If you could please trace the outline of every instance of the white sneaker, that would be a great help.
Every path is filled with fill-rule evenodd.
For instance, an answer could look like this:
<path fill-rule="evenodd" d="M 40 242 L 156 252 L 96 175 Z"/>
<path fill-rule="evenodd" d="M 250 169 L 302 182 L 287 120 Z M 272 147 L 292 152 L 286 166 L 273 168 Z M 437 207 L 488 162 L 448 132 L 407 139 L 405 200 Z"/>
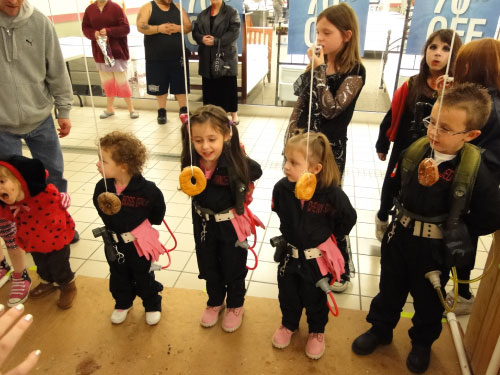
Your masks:
<path fill-rule="evenodd" d="M 111 317 L 111 322 L 114 324 L 120 324 L 124 322 L 130 309 L 130 308 L 126 309 L 115 309 L 112 314 Z"/>
<path fill-rule="evenodd" d="M 159 311 L 154 311 L 152 312 L 146 312 L 146 323 L 149 325 L 155 325 L 160 321 L 161 317 L 161 312 Z"/>
<path fill-rule="evenodd" d="M 378 217 L 378 211 L 375 215 L 376 235 L 377 241 L 378 239 L 381 243 L 382 241 L 389 224 L 388 221 L 381 221 Z"/>
<path fill-rule="evenodd" d="M 453 311 L 455 315 L 467 315 L 471 313 L 473 303 L 475 299 L 474 295 L 471 295 L 471 299 L 467 299 L 459 295 L 458 294 L 458 298 L 456 306 L 454 311 Z M 454 298 L 454 293 L 452 292 L 448 292 L 446 298 L 446 302 L 450 308 L 453 306 Z"/>

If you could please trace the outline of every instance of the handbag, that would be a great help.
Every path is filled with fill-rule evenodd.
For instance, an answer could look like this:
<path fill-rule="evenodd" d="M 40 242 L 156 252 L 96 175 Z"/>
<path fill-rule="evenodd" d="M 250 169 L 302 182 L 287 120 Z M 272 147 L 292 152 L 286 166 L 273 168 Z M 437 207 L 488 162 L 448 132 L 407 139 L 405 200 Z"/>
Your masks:
<path fill-rule="evenodd" d="M 217 51 L 212 66 L 212 75 L 214 78 L 218 78 L 223 77 L 229 74 L 230 70 L 230 64 L 223 60 L 224 54 L 224 53 L 220 51 L 220 41 L 219 39 L 218 44 Z"/>

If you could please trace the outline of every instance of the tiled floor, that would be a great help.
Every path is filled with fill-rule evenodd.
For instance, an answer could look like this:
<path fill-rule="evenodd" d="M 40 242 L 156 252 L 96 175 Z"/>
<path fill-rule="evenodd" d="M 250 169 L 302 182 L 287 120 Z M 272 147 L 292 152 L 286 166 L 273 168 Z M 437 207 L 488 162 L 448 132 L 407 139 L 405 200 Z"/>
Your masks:
<path fill-rule="evenodd" d="M 157 277 L 166 287 L 204 289 L 204 281 L 198 279 L 191 220 L 190 202 L 186 195 L 178 190 L 179 161 L 175 154 L 180 151 L 179 122 L 175 115 L 170 116 L 166 126 L 156 125 L 156 113 L 152 111 L 140 111 L 140 119 L 130 120 L 126 111 L 118 110 L 116 116 L 105 120 L 94 120 L 92 108 L 76 108 L 71 113 L 73 128 L 70 136 L 62 140 L 65 163 L 65 175 L 68 180 L 72 201 L 70 212 L 76 221 L 81 240 L 72 247 L 71 265 L 77 274 L 106 278 L 109 272 L 104 256 L 102 240 L 93 237 L 91 229 L 103 225 L 93 206 L 92 197 L 95 183 L 101 178 L 96 169 L 97 154 L 95 150 L 96 138 L 95 123 L 100 135 L 116 129 L 134 132 L 148 147 L 152 155 L 147 165 L 145 177 L 156 182 L 163 192 L 167 204 L 166 221 L 174 233 L 178 243 L 176 250 L 172 252 L 172 263 L 169 269 L 156 272 Z M 346 292 L 335 296 L 340 307 L 367 310 L 371 300 L 378 291 L 380 267 L 380 245 L 374 234 L 374 216 L 379 204 L 379 195 L 386 164 L 377 159 L 374 146 L 378 131 L 378 125 L 354 124 L 349 127 L 348 157 L 344 181 L 344 188 L 358 214 L 358 221 L 350 235 L 354 263 L 357 271 Z M 259 264 L 256 270 L 249 271 L 247 279 L 248 295 L 277 299 L 276 266 L 272 259 L 273 249 L 268 242 L 270 238 L 278 234 L 279 220 L 270 208 L 272 188 L 282 175 L 281 169 L 283 137 L 287 122 L 286 118 L 258 117 L 258 108 L 254 117 L 242 116 L 238 129 L 248 154 L 262 165 L 264 173 L 261 179 L 257 181 L 251 208 L 259 216 L 266 226 L 265 230 L 257 229 L 257 243 L 255 249 L 259 256 Z M 480 239 L 477 266 L 472 275 L 477 277 L 482 271 L 491 242 L 491 235 Z M 161 239 L 169 249 L 173 243 L 166 228 L 160 226 Z M 412 302 L 406 304 L 405 311 L 412 312 Z M 160 262 L 165 265 L 169 260 L 163 255 Z M 249 254 L 249 265 L 253 265 L 253 258 Z M 96 109 L 97 117 L 101 109 Z"/>

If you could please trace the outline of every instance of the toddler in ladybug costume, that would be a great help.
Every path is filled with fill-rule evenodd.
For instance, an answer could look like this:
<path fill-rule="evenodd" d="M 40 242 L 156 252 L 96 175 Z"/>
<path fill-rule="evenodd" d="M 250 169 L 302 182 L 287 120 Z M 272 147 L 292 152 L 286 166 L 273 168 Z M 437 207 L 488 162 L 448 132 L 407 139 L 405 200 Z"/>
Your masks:
<path fill-rule="evenodd" d="M 0 160 L 0 218 L 15 222 L 17 229 L 15 240 L 18 246 L 31 253 L 41 280 L 40 284 L 31 291 L 30 296 L 34 298 L 39 298 L 47 295 L 59 288 L 61 293 L 57 305 L 62 309 L 70 308 L 76 293 L 74 275 L 69 262 L 70 251 L 69 244 L 73 237 L 75 225 L 73 220 L 67 211 L 70 199 L 68 193 L 60 193 L 55 186 L 46 182 L 47 173 L 41 161 L 16 155 L 4 160 Z"/>

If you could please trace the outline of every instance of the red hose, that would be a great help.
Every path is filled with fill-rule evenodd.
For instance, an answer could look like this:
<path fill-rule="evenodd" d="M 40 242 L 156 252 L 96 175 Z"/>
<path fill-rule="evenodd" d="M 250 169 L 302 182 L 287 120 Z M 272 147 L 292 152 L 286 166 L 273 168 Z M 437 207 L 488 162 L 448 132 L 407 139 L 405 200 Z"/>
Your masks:
<path fill-rule="evenodd" d="M 168 257 L 168 263 L 167 265 L 162 267 L 162 269 L 164 269 L 168 268 L 171 264 L 171 257 L 169 253 L 171 251 L 175 250 L 175 249 L 177 246 L 177 241 L 173 233 L 164 219 L 163 218 L 163 222 L 170 234 L 174 241 L 174 245 L 171 249 L 167 249 L 162 245 L 163 248 Z"/>
<path fill-rule="evenodd" d="M 327 305 L 329 309 L 333 316 L 338 316 L 339 311 L 335 300 L 332 292 L 329 292 L 327 295 Z M 328 297 L 330 296 L 335 308 L 335 312 L 333 309 L 333 308 L 330 303 Z"/>

